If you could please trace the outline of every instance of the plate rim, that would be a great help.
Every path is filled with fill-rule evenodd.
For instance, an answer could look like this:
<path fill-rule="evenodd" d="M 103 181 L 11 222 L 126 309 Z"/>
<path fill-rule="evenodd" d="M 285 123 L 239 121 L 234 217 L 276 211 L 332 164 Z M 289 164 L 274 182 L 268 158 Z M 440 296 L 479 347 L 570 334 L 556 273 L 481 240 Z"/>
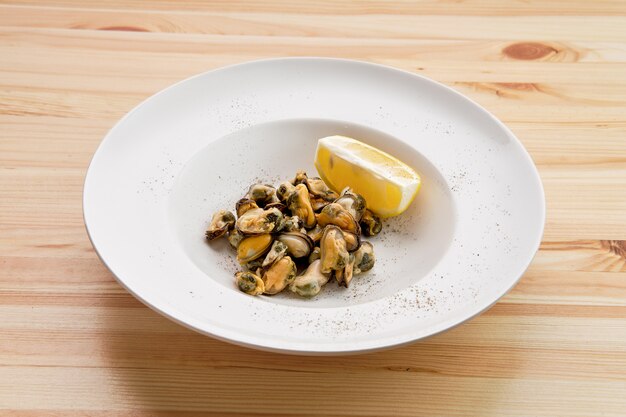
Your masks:
<path fill-rule="evenodd" d="M 361 60 L 327 57 L 303 56 L 301 57 L 281 57 L 252 60 L 232 64 L 205 71 L 180 80 L 160 90 L 141 101 L 121 117 L 105 134 L 92 156 L 84 175 L 82 198 L 83 223 L 90 242 L 98 257 L 122 287 L 142 303 L 152 310 L 189 329 L 216 339 L 241 346 L 265 351 L 288 354 L 325 356 L 361 354 L 401 347 L 436 335 L 452 329 L 476 317 L 489 309 L 517 285 L 532 263 L 538 251 L 545 232 L 546 212 L 545 190 L 536 165 L 528 151 L 516 135 L 500 120 L 480 104 L 449 86 L 420 74 L 387 65 Z M 306 343 L 281 341 L 273 344 L 262 338 L 212 325 L 210 331 L 200 326 L 200 321 L 166 304 L 157 306 L 143 297 L 128 286 L 101 254 L 90 231 L 87 210 L 87 201 L 90 173 L 93 175 L 93 167 L 95 162 L 102 153 L 102 149 L 105 143 L 123 123 L 148 102 L 172 90 L 185 83 L 220 72 L 242 67 L 266 63 L 278 63 L 291 61 L 321 61 L 334 63 L 375 67 L 387 71 L 410 76 L 435 85 L 478 109 L 516 142 L 525 160 L 532 168 L 534 182 L 537 188 L 540 205 L 539 231 L 532 246 L 532 253 L 520 274 L 488 305 L 479 305 L 468 315 L 460 319 L 450 319 L 433 326 L 435 330 L 423 335 L 403 337 L 399 336 L 393 337 L 400 340 L 393 343 L 385 343 L 386 338 L 374 338 L 373 341 L 359 342 L 358 346 L 369 345 L 365 347 L 347 348 L 333 348 L 331 343 L 318 341 L 312 349 L 301 346 Z M 179 318 L 171 312 L 179 312 Z"/>

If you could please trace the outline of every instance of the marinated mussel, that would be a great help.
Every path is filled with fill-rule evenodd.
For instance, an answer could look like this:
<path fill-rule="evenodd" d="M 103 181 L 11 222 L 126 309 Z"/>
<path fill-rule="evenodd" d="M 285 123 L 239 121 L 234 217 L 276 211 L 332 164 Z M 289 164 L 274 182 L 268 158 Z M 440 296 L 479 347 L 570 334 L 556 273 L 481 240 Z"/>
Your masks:
<path fill-rule="evenodd" d="M 345 207 L 338 203 L 331 203 L 323 208 L 321 212 L 315 216 L 320 226 L 324 227 L 328 225 L 333 225 L 337 226 L 343 230 L 357 234 L 360 234 L 360 225 Z"/>
<path fill-rule="evenodd" d="M 245 236 L 239 232 L 235 227 L 234 229 L 229 232 L 227 238 L 229 243 L 233 249 L 237 249 L 242 240 L 246 237 Z"/>
<path fill-rule="evenodd" d="M 345 239 L 346 243 L 346 247 L 349 252 L 355 251 L 359 248 L 361 244 L 361 240 L 359 235 L 354 233 L 342 230 L 344 239 Z"/>
<path fill-rule="evenodd" d="M 316 218 L 315 213 L 311 205 L 309 197 L 309 192 L 304 184 L 298 184 L 294 189 L 294 191 L 288 196 L 286 205 L 293 215 L 297 216 L 303 220 L 305 228 L 311 228 L 315 226 L 316 222 Z"/>
<path fill-rule="evenodd" d="M 329 188 L 321 178 L 317 177 L 312 178 L 307 175 L 305 171 L 298 171 L 294 180 L 292 181 L 293 185 L 305 184 L 312 198 L 318 198 L 322 199 L 327 202 L 331 202 L 338 198 L 338 194 Z"/>
<path fill-rule="evenodd" d="M 224 210 L 220 210 L 212 216 L 211 220 L 210 225 L 205 234 L 207 239 L 210 241 L 218 238 L 226 234 L 230 230 L 234 227 L 236 219 L 234 215 L 230 211 Z"/>
<path fill-rule="evenodd" d="M 279 231 L 284 232 L 297 232 L 301 231 L 304 227 L 304 221 L 296 215 L 297 216 L 285 216 L 281 225 L 279 228 Z"/>
<path fill-rule="evenodd" d="M 360 195 L 354 192 L 347 186 L 342 192 L 340 196 L 334 202 L 344 207 L 352 216 L 357 222 L 360 221 L 361 218 L 366 209 L 366 202 L 364 198 Z"/>
<path fill-rule="evenodd" d="M 240 271 L 235 274 L 236 283 L 239 289 L 243 292 L 247 294 L 253 295 L 257 295 L 261 294 L 265 292 L 265 288 L 264 281 L 257 275 L 252 272 L 248 271 Z"/>
<path fill-rule="evenodd" d="M 307 234 L 299 232 L 289 232 L 278 235 L 277 240 L 281 242 L 286 245 L 287 251 L 292 257 L 296 258 L 300 258 L 308 256 L 311 252 L 315 246 L 313 241 Z"/>
<path fill-rule="evenodd" d="M 297 273 L 297 268 L 292 259 L 288 256 L 284 256 L 279 260 L 273 263 L 265 272 L 262 278 L 265 286 L 264 294 L 275 294 L 281 291 L 295 280 Z"/>
<path fill-rule="evenodd" d="M 271 233 L 276 229 L 282 221 L 283 215 L 278 209 L 274 208 L 266 210 L 259 208 L 246 211 L 242 216 L 237 219 L 236 224 L 238 231 L 244 235 L 251 235 Z"/>
<path fill-rule="evenodd" d="M 347 288 L 353 277 L 354 272 L 355 256 L 354 254 L 350 254 L 347 262 L 344 268 L 334 271 L 334 275 L 336 279 L 338 284 Z"/>
<path fill-rule="evenodd" d="M 360 224 L 362 231 L 365 236 L 374 236 L 380 233 L 382 229 L 382 222 L 379 216 L 375 215 L 372 211 L 366 209 L 362 216 L 360 220 Z"/>
<path fill-rule="evenodd" d="M 314 262 L 316 260 L 320 259 L 321 255 L 321 250 L 319 247 L 315 247 L 308 257 L 308 263 L 310 264 Z"/>
<path fill-rule="evenodd" d="M 277 197 L 278 197 L 281 202 L 286 203 L 290 195 L 295 192 L 295 187 L 291 182 L 287 181 L 286 181 L 282 183 L 281 183 L 277 189 L 276 192 Z"/>
<path fill-rule="evenodd" d="M 320 259 L 312 261 L 304 273 L 296 278 L 290 286 L 290 290 L 301 296 L 307 298 L 315 297 L 321 290 L 322 286 L 328 282 L 329 278 L 329 274 L 325 274 L 321 272 L 321 262 Z"/>
<path fill-rule="evenodd" d="M 261 184 L 253 184 L 249 189 L 246 197 L 256 202 L 260 207 L 264 207 L 265 205 L 270 203 L 279 202 L 279 200 L 276 194 L 276 190 L 273 186 L 269 185 Z"/>
<path fill-rule="evenodd" d="M 328 273 L 335 271 L 342 270 L 346 265 L 349 259 L 349 254 L 346 245 L 342 230 L 338 227 L 333 225 L 326 226 L 326 228 L 320 242 L 320 251 L 321 269 L 323 273 Z"/>
<path fill-rule="evenodd" d="M 319 224 L 315 224 L 317 225 L 313 228 L 306 231 L 308 235 L 313 241 L 316 245 L 319 242 L 323 234 L 324 230 L 324 228 Z"/>
<path fill-rule="evenodd" d="M 282 258 L 287 252 L 287 246 L 282 242 L 278 240 L 275 240 L 272 245 L 270 249 L 267 253 L 263 261 L 262 262 L 261 267 L 265 268 L 271 265 Z"/>
<path fill-rule="evenodd" d="M 240 264 L 245 264 L 258 258 L 265 254 L 271 247 L 273 240 L 273 236 L 269 234 L 265 234 L 261 235 L 257 235 L 244 238 L 239 244 L 237 250 L 237 258 Z"/>
<path fill-rule="evenodd" d="M 245 197 L 237 201 L 236 206 L 235 205 L 237 216 L 239 217 L 243 216 L 247 211 L 254 209 L 258 209 L 259 207 L 255 201 L 249 198 Z"/>
<path fill-rule="evenodd" d="M 373 245 L 369 242 L 364 241 L 356 252 L 354 252 L 354 268 L 355 274 L 360 274 L 360 273 L 368 271 L 373 268 L 375 261 L 375 257 L 373 249 Z"/>

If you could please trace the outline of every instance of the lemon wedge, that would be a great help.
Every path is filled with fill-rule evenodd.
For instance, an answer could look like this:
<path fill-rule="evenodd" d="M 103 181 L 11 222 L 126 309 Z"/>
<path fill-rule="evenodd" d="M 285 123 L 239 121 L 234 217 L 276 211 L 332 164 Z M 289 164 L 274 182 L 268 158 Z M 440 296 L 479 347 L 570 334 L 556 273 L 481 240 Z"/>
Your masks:
<path fill-rule="evenodd" d="M 330 136 L 318 140 L 315 161 L 315 165 L 321 178 L 336 192 L 341 192 L 347 185 L 366 199 L 368 208 L 380 216 L 389 217 L 398 215 L 406 210 L 417 195 L 421 185 L 420 176 L 410 167 L 394 157 L 376 148 L 354 139 L 343 136 Z"/>

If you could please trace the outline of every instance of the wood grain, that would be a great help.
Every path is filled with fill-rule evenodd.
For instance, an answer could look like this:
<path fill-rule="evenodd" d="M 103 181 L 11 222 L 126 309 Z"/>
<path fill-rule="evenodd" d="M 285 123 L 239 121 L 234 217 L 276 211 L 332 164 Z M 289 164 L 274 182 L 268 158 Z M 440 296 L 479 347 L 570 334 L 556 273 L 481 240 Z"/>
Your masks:
<path fill-rule="evenodd" d="M 249 1 L 141 0 L 99 2 L 26 0 L 0 2 L 0 398 L 0 414 L 10 416 L 382 416 L 623 416 L 626 412 L 626 170 L 626 4 L 622 1 L 385 1 L 381 0 L 297 2 L 282 0 Z M 82 221 L 81 196 L 85 168 L 102 137 L 117 119 L 147 96 L 184 77 L 219 66 L 261 57 L 316 55 L 353 58 L 391 65 L 434 78 L 468 95 L 505 121 L 524 143 L 539 168 L 549 205 L 544 240 L 532 265 L 518 285 L 491 310 L 468 323 L 427 341 L 391 351 L 343 358 L 293 357 L 249 350 L 213 340 L 186 330 L 149 310 L 120 287 L 98 259 L 87 238 Z"/>

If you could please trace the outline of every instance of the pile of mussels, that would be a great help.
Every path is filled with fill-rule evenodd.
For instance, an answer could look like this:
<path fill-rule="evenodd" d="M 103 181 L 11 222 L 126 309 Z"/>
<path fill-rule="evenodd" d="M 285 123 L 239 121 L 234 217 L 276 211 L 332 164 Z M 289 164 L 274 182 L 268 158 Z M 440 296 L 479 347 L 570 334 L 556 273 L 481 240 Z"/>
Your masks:
<path fill-rule="evenodd" d="M 299 171 L 294 180 L 284 182 L 277 188 L 262 184 L 253 184 L 246 195 L 236 203 L 237 219 L 231 211 L 222 210 L 214 214 L 206 234 L 209 242 L 226 235 L 230 244 L 237 252 L 237 259 L 245 270 L 235 273 L 236 283 L 240 290 L 250 295 L 275 294 L 287 288 L 303 297 L 314 297 L 320 290 L 333 276 L 340 285 L 347 287 L 354 276 L 372 268 L 375 261 L 372 244 L 361 239 L 361 232 L 366 236 L 374 236 L 382 230 L 381 219 L 368 209 L 365 199 L 347 187 L 339 195 L 328 187 L 321 178 L 309 178 L 304 171 Z M 298 265 L 304 272 L 298 276 Z"/>

